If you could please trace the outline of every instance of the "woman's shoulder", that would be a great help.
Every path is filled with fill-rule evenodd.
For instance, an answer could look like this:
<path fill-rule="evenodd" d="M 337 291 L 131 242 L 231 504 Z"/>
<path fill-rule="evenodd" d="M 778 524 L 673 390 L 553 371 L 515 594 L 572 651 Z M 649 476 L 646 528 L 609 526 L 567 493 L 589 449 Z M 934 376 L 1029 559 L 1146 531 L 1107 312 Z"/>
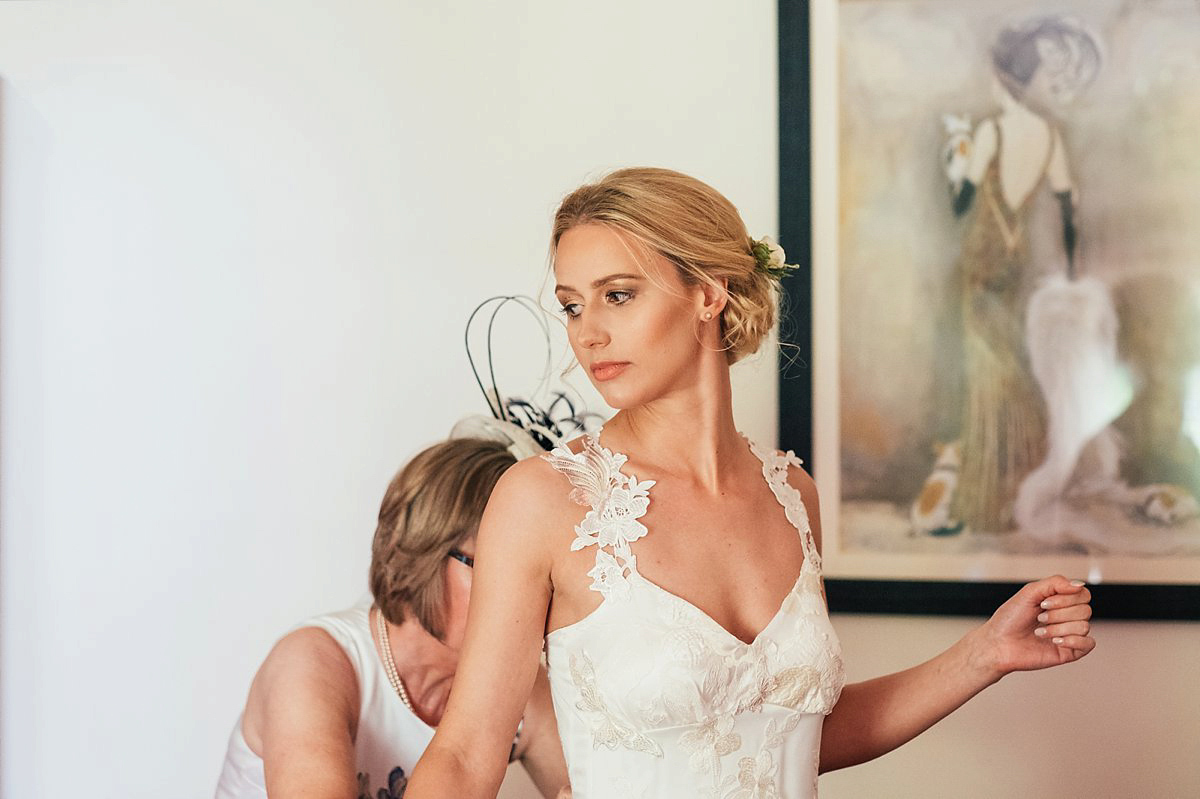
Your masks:
<path fill-rule="evenodd" d="M 498 492 L 505 494 L 513 493 L 525 496 L 537 496 L 552 502 L 554 498 L 568 499 L 573 481 L 571 476 L 577 472 L 596 468 L 594 461 L 599 462 L 594 456 L 602 451 L 592 434 L 585 434 L 559 444 L 551 450 L 535 457 L 524 458 L 506 471 L 497 485 L 493 497 Z"/>
<path fill-rule="evenodd" d="M 327 631 L 317 627 L 300 627 L 289 632 L 278 641 L 267 656 L 252 682 L 243 717 L 243 734 L 252 751 L 261 756 L 263 732 L 282 719 L 294 720 L 298 717 L 326 716 L 345 719 L 352 723 L 357 718 L 358 698 L 358 682 L 355 670 L 343 648 Z"/>
<path fill-rule="evenodd" d="M 494 488 L 485 512 L 484 527 L 490 526 L 497 521 L 519 521 L 521 529 L 533 531 L 561 528 L 564 522 L 570 522 L 567 529 L 577 521 L 581 510 L 571 498 L 572 486 L 570 479 L 562 470 L 561 459 L 579 454 L 584 445 L 582 439 L 576 439 L 542 455 L 522 459 L 505 471 Z M 512 524 L 503 524 L 508 529 Z"/>
<path fill-rule="evenodd" d="M 789 463 L 787 473 L 787 484 L 798 493 L 804 507 L 804 516 L 807 521 L 809 530 L 813 537 L 813 543 L 819 555 L 821 548 L 821 533 L 819 495 L 815 481 L 810 473 L 804 467 L 802 461 L 789 452 Z"/>
<path fill-rule="evenodd" d="M 306 624 L 290 631 L 277 642 L 264 662 L 264 668 L 272 672 L 294 674 L 321 674 L 353 677 L 354 672 L 344 648 L 328 630 L 316 625 Z"/>
<path fill-rule="evenodd" d="M 538 456 L 524 458 L 505 471 L 493 491 L 493 498 L 505 499 L 511 495 L 515 495 L 520 498 L 535 497 L 551 501 L 555 497 L 565 494 L 566 481 L 562 472 L 556 465 L 563 458 L 577 455 L 583 449 L 583 441 L 582 437 Z"/>
<path fill-rule="evenodd" d="M 787 481 L 793 484 L 793 487 L 800 487 L 792 481 L 811 479 L 804 467 L 804 461 L 796 455 L 793 450 L 784 450 L 759 444 L 753 438 L 745 437 L 753 450 L 769 469 L 786 470 Z"/>
<path fill-rule="evenodd" d="M 792 487 L 806 495 L 810 492 L 816 493 L 816 486 L 813 477 L 805 467 L 804 462 L 789 451 L 783 454 L 788 458 L 787 481 Z"/>
<path fill-rule="evenodd" d="M 792 450 L 766 449 L 760 449 L 763 458 L 769 467 L 783 472 L 783 482 L 799 494 L 806 509 L 811 512 L 818 508 L 818 500 L 817 489 L 814 479 L 805 467 L 804 462 Z"/>

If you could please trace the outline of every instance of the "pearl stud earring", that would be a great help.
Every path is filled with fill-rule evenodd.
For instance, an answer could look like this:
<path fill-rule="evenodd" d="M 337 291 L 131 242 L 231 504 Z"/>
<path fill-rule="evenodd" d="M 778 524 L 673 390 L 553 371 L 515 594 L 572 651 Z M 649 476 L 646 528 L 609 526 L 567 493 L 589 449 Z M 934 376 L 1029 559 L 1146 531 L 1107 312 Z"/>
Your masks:
<path fill-rule="evenodd" d="M 703 319 L 707 321 L 712 319 L 713 315 L 711 312 L 707 311 L 703 313 Z"/>

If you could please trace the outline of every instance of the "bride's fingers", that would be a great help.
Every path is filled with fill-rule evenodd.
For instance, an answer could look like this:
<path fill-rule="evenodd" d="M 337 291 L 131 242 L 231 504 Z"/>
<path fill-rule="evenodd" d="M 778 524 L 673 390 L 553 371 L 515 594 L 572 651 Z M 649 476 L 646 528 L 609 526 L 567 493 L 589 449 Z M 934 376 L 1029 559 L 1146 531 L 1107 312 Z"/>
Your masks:
<path fill-rule="evenodd" d="M 1085 655 L 1092 651 L 1096 647 L 1096 642 L 1092 637 L 1083 635 L 1068 635 L 1064 636 L 1057 636 L 1051 639 L 1051 643 L 1062 649 L 1070 650 L 1071 653 L 1076 659 Z"/>
<path fill-rule="evenodd" d="M 1059 574 L 1025 584 L 1012 599 L 1018 604 L 1035 607 L 1040 605 L 1044 608 L 1048 607 L 1045 603 L 1050 602 L 1052 607 L 1054 602 L 1059 601 L 1064 597 L 1077 595 L 1086 591 L 1086 584 L 1081 580 L 1068 578 Z"/>
<path fill-rule="evenodd" d="M 1036 637 L 1054 640 L 1071 636 L 1087 636 L 1090 632 L 1090 623 L 1084 620 L 1054 624 L 1050 624 L 1036 628 L 1034 632 Z"/>
<path fill-rule="evenodd" d="M 1040 624 L 1055 624 L 1070 621 L 1089 620 L 1092 615 L 1092 610 L 1089 604 L 1079 604 L 1053 610 L 1042 611 L 1036 618 Z"/>
<path fill-rule="evenodd" d="M 1090 591 L 1086 586 L 1077 591 L 1072 593 L 1055 593 L 1047 597 L 1040 602 L 1040 607 L 1044 610 L 1049 610 L 1088 604 L 1092 598 Z"/>

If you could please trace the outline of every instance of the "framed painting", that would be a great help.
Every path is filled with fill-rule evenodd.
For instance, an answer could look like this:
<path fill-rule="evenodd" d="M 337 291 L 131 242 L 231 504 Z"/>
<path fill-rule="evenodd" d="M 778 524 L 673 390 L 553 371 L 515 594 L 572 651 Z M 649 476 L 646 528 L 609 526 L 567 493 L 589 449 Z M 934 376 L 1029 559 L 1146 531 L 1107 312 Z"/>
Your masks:
<path fill-rule="evenodd" d="M 1175 0 L 1062 0 L 1051 6 L 1006 0 L 781 0 L 779 21 L 781 239 L 790 252 L 811 251 L 811 273 L 786 280 L 780 396 L 780 443 L 810 461 L 822 497 L 823 549 L 830 606 L 834 611 L 988 614 L 1021 583 L 1056 572 L 1091 583 L 1096 614 L 1108 618 L 1200 619 L 1200 227 L 1200 93 L 1200 4 Z"/>

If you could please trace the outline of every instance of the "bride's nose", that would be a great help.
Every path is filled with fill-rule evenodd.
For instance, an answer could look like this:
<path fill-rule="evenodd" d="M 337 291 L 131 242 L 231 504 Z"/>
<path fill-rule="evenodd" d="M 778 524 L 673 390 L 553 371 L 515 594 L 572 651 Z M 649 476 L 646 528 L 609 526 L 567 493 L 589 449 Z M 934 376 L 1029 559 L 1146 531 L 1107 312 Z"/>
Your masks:
<path fill-rule="evenodd" d="M 595 314 L 590 314 L 585 311 L 581 318 L 578 338 L 580 345 L 589 349 L 606 345 L 610 340 L 607 330 Z"/>

